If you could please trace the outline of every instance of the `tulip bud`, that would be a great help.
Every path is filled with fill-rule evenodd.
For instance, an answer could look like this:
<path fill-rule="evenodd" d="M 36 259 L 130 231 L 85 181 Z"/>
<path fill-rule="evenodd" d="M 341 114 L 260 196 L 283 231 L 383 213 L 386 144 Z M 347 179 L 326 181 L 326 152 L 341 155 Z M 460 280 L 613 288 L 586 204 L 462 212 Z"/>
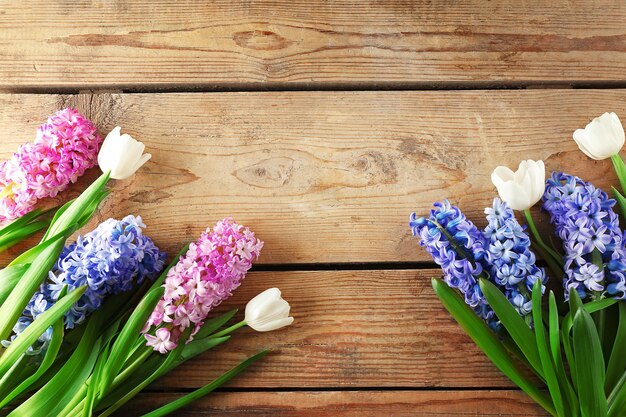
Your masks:
<path fill-rule="evenodd" d="M 515 172 L 504 166 L 498 166 L 493 172 L 491 176 L 492 181 L 497 189 L 501 199 L 506 202 L 509 207 L 515 210 L 527 210 L 540 200 L 544 193 L 545 189 L 545 167 L 543 161 L 526 160 L 521 162 L 517 171 Z"/>
<path fill-rule="evenodd" d="M 144 154 L 145 146 L 142 142 L 136 140 L 127 134 L 120 135 L 121 128 L 117 126 L 106 136 L 98 156 L 98 164 L 103 172 L 110 171 L 110 177 L 117 180 L 125 179 L 131 176 L 144 164 L 152 157 L 149 153 Z"/>
<path fill-rule="evenodd" d="M 596 160 L 602 160 L 618 154 L 623 146 L 625 141 L 625 134 L 621 123 L 617 115 L 613 113 L 606 113 L 594 119 L 583 129 L 577 129 L 573 134 L 573 138 L 581 150 L 589 157 Z"/>
<path fill-rule="evenodd" d="M 292 324 L 294 317 L 289 317 L 290 307 L 288 302 L 281 298 L 281 291 L 277 288 L 271 288 L 261 293 L 248 302 L 245 311 L 245 320 L 246 324 L 256 331 L 263 332 L 275 330 Z"/>

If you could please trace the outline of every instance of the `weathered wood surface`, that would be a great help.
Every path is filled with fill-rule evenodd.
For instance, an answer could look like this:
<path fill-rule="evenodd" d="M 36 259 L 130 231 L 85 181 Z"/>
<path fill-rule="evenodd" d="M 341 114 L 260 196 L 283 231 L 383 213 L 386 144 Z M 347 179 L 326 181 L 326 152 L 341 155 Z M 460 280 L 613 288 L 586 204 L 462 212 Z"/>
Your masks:
<path fill-rule="evenodd" d="M 246 328 L 226 344 L 182 366 L 155 384 L 157 388 L 185 388 L 202 386 L 250 355 L 268 346 L 274 351 L 231 383 L 231 387 L 262 388 L 406 387 L 410 388 L 443 387 L 512 387 L 511 382 L 504 378 L 461 330 L 441 305 L 431 289 L 431 277 L 440 275 L 439 270 L 421 270 L 268 272 L 253 272 L 224 308 L 245 307 L 246 301 L 264 289 L 276 286 L 282 290 L 284 298 L 290 301 L 295 323 L 281 332 L 258 333 Z"/>
<path fill-rule="evenodd" d="M 383 416 L 406 417 L 457 417 L 496 416 L 529 417 L 547 416 L 529 398 L 519 391 L 390 391 L 322 392 L 268 392 L 261 395 L 257 393 L 216 393 L 199 401 L 185 409 L 184 416 L 290 417 L 378 417 Z M 152 410 L 158 406 L 175 399 L 180 395 L 167 393 L 141 395 L 131 405 L 135 415 Z"/>
<path fill-rule="evenodd" d="M 94 119 L 104 134 L 115 125 L 146 143 L 154 158 L 133 179 L 114 183 L 114 196 L 108 200 L 96 219 L 140 212 L 148 226 L 148 233 L 170 253 L 174 253 L 187 241 L 220 218 L 230 215 L 253 228 L 266 243 L 260 263 L 307 263 L 429 261 L 428 255 L 419 249 L 407 226 L 410 212 L 426 213 L 432 202 L 448 196 L 480 225 L 485 224 L 482 212 L 496 194 L 488 176 L 496 165 L 516 166 L 521 158 L 544 159 L 548 169 L 564 169 L 606 188 L 616 180 L 609 161 L 594 162 L 583 155 L 571 138 L 573 130 L 586 124 L 590 118 L 609 110 L 626 115 L 626 90 L 515 90 L 507 91 L 397 92 L 318 92 L 111 94 L 70 96 L 44 95 L 0 95 L 0 157 L 8 157 L 20 142 L 33 139 L 35 130 L 46 114 L 68 105 L 76 106 Z"/>
<path fill-rule="evenodd" d="M 352 86 L 369 88 L 389 85 L 408 86 L 475 83 L 484 85 L 520 83 L 623 82 L 626 63 L 626 3 L 619 0 L 598 3 L 592 0 L 565 0 L 520 2 L 475 0 L 463 2 L 438 1 L 328 1 L 324 0 L 279 2 L 269 1 L 197 1 L 157 0 L 149 2 L 67 1 L 40 0 L 5 2 L 0 6 L 0 89 L 121 88 L 270 88 Z"/>

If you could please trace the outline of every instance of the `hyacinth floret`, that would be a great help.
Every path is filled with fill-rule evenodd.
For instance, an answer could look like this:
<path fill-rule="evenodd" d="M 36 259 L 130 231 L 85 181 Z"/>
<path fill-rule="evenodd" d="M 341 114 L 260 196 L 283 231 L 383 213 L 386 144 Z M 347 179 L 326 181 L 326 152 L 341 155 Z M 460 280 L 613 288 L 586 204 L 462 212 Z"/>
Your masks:
<path fill-rule="evenodd" d="M 76 242 L 64 248 L 55 266 L 49 273 L 48 279 L 33 296 L 15 327 L 12 339 L 16 337 L 38 316 L 51 307 L 58 299 L 64 287 L 70 291 L 87 284 L 87 290 L 64 316 L 64 327 L 70 329 L 83 322 L 87 317 L 101 306 L 107 296 L 131 290 L 139 285 L 145 280 L 154 280 L 163 268 L 165 260 L 165 253 L 160 251 L 151 239 L 143 234 L 144 225 L 141 218 L 130 215 L 121 220 L 110 219 L 102 223 L 93 231 L 83 236 L 79 236 Z M 47 347 L 52 331 L 48 331 L 40 337 L 39 341 L 29 349 L 29 354 L 37 354 Z M 11 343 L 5 340 L 4 345 Z"/>
<path fill-rule="evenodd" d="M 47 122 L 39 127 L 34 142 L 21 145 L 9 160 L 0 163 L 0 222 L 15 219 L 31 211 L 39 199 L 55 196 L 76 180 L 88 169 L 95 165 L 99 147 L 102 141 L 94 124 L 74 109 L 69 108 L 59 111 L 48 118 Z"/>
<path fill-rule="evenodd" d="M 626 299 L 626 242 L 624 232 L 620 229 L 618 216 L 613 210 L 616 201 L 609 198 L 605 192 L 580 178 L 560 172 L 554 172 L 548 180 L 545 194 L 543 198 L 543 207 L 550 215 L 556 231 L 563 242 L 566 277 L 564 281 L 565 297 L 568 297 L 570 289 L 575 289 L 582 299 L 608 296 L 620 299 Z"/>
<path fill-rule="evenodd" d="M 185 255 L 169 270 L 164 283 L 164 294 L 151 315 L 144 329 L 147 345 L 162 353 L 166 353 L 176 347 L 183 332 L 190 328 L 191 337 L 200 329 L 209 312 L 232 294 L 260 254 L 263 244 L 250 229 L 238 224 L 231 218 L 226 218 L 204 232 L 196 242 L 191 244 Z"/>
<path fill-rule="evenodd" d="M 526 316 L 531 313 L 532 303 L 531 299 L 532 289 L 537 279 L 544 284 L 547 280 L 545 271 L 536 265 L 536 256 L 531 250 L 530 238 L 515 217 L 513 210 L 498 198 L 494 198 L 492 208 L 486 208 L 485 212 L 488 223 L 484 231 L 484 235 L 489 241 L 486 253 L 486 259 L 490 267 L 490 272 L 495 282 L 503 287 L 503 291 L 511 303 L 521 316 Z"/>
<path fill-rule="evenodd" d="M 421 244 L 433 258 L 436 263 L 441 266 L 446 284 L 452 288 L 458 289 L 464 297 L 467 304 L 482 318 L 488 321 L 493 318 L 494 314 L 483 295 L 478 282 L 479 278 L 485 276 L 488 268 L 485 262 L 486 250 L 488 241 L 477 227 L 469 220 L 465 216 L 458 207 L 451 205 L 447 199 L 441 202 L 436 202 L 428 217 L 418 217 L 414 212 L 410 219 L 410 226 L 414 236 L 419 236 Z"/>

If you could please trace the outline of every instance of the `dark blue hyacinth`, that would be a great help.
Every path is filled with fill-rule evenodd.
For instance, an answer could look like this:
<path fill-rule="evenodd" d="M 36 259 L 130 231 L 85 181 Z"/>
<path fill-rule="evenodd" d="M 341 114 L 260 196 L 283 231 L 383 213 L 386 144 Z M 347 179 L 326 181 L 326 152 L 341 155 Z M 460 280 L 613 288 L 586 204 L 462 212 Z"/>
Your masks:
<path fill-rule="evenodd" d="M 484 209 L 488 223 L 483 233 L 489 242 L 486 253 L 486 260 L 490 267 L 490 273 L 495 282 L 503 287 L 503 292 L 517 311 L 523 317 L 528 316 L 529 323 L 532 306 L 531 295 L 534 284 L 538 280 L 544 284 L 547 279 L 544 270 L 536 265 L 536 255 L 530 250 L 531 243 L 528 235 L 516 219 L 513 210 L 499 199 L 495 198 L 492 207 Z"/>
<path fill-rule="evenodd" d="M 143 235 L 142 228 L 146 228 L 141 218 L 130 215 L 120 221 L 112 219 L 103 222 L 93 231 L 83 236 L 79 236 L 76 242 L 64 248 L 58 261 L 49 274 L 49 278 L 34 295 L 13 330 L 12 341 L 39 315 L 48 309 L 57 301 L 64 286 L 70 291 L 87 284 L 87 290 L 77 302 L 64 316 L 65 329 L 70 329 L 83 322 L 87 316 L 99 308 L 107 296 L 131 290 L 144 281 L 155 279 L 164 266 L 165 256 L 149 237 Z M 52 333 L 48 331 L 29 349 L 28 354 L 37 354 L 46 349 Z M 9 341 L 2 341 L 3 345 L 9 345 Z"/>
<path fill-rule="evenodd" d="M 544 270 L 536 266 L 536 257 L 530 249 L 530 240 L 524 229 L 517 221 L 512 210 L 496 197 L 492 207 L 485 210 L 488 222 L 486 229 L 482 232 L 470 221 L 465 217 L 458 207 L 452 206 L 447 200 L 435 203 L 428 217 L 418 217 L 413 212 L 410 222 L 413 234 L 420 237 L 420 244 L 425 247 L 436 263 L 442 267 L 445 282 L 451 287 L 459 290 L 464 297 L 467 304 L 494 329 L 498 329 L 499 325 L 493 311 L 482 294 L 478 281 L 481 277 L 489 280 L 497 286 L 509 300 L 518 313 L 531 324 L 530 315 L 532 309 L 531 294 L 534 283 L 538 280 L 545 284 L 546 278 Z"/>
<path fill-rule="evenodd" d="M 425 247 L 436 263 L 441 266 L 446 284 L 453 288 L 458 289 L 464 297 L 466 302 L 479 316 L 488 321 L 494 322 L 494 313 L 484 297 L 478 283 L 479 277 L 487 277 L 485 259 L 488 242 L 486 238 L 474 224 L 466 218 L 459 208 L 445 201 L 435 203 L 428 217 L 418 217 L 414 212 L 410 219 L 410 226 L 414 235 L 420 237 L 420 244 Z"/>
<path fill-rule="evenodd" d="M 577 177 L 558 172 L 554 172 L 547 182 L 547 187 L 543 199 L 543 207 L 550 215 L 557 233 L 562 240 L 565 253 L 565 267 L 566 275 L 564 283 L 566 299 L 571 288 L 576 289 L 582 299 L 604 296 L 626 299 L 626 258 L 625 235 L 620 228 L 617 214 L 613 210 L 616 201 L 609 198 L 606 193 Z"/>

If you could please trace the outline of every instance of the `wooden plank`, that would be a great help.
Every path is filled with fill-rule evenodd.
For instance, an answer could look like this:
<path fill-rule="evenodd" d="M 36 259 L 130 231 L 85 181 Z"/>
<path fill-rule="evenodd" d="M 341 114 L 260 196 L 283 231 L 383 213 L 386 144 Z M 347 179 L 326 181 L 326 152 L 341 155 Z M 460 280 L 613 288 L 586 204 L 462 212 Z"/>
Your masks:
<path fill-rule="evenodd" d="M 243 310 L 247 301 L 262 290 L 276 286 L 282 290 L 284 298 L 292 304 L 292 312 L 295 322 L 291 327 L 271 333 L 257 333 L 247 328 L 240 331 L 226 344 L 181 366 L 157 382 L 157 388 L 192 388 L 206 384 L 244 359 L 264 348 L 270 348 L 274 351 L 232 382 L 232 387 L 244 388 L 421 387 L 513 387 L 475 346 L 442 307 L 431 289 L 431 277 L 441 275 L 439 270 L 384 270 L 373 271 L 252 272 L 234 296 L 222 309 L 237 307 Z"/>
<path fill-rule="evenodd" d="M 626 90 L 524 90 L 512 91 L 387 92 L 319 92 L 112 94 L 68 96 L 42 95 L 0 95 L 0 157 L 6 158 L 22 142 L 33 139 L 36 126 L 51 112 L 68 105 L 76 106 L 92 117 L 105 133 L 116 125 L 146 143 L 154 158 L 131 180 L 113 182 L 114 193 L 104 205 L 96 220 L 133 213 L 141 213 L 149 227 L 147 232 L 171 254 L 191 238 L 199 234 L 203 226 L 229 215 L 250 226 L 266 244 L 260 263 L 390 262 L 430 260 L 407 229 L 410 212 L 427 213 L 433 201 L 448 197 L 480 225 L 484 225 L 483 207 L 490 205 L 495 193 L 489 175 L 496 165 L 516 166 L 521 158 L 545 159 L 548 169 L 566 169 L 604 187 L 617 183 L 609 161 L 594 162 L 583 155 L 571 138 L 572 131 L 606 110 L 616 111 L 626 121 Z M 64 193 L 62 199 L 76 194 Z"/>
<path fill-rule="evenodd" d="M 599 5 L 593 0 L 565 0 L 521 2 L 471 0 L 466 2 L 432 1 L 356 1 L 296 0 L 288 2 L 260 1 L 193 1 L 161 0 L 136 2 L 66 2 L 55 0 L 5 2 L 0 11 L 0 89 L 95 88 L 254 88 L 273 87 L 402 86 L 481 83 L 485 84 L 624 81 L 626 62 L 626 3 L 617 0 Z"/>
<path fill-rule="evenodd" d="M 489 416 L 531 417 L 548 416 L 545 412 L 537 406 L 524 394 L 518 391 L 398 391 L 314 392 L 218 392 L 204 398 L 177 413 L 179 417 L 204 416 L 274 417 L 376 417 L 387 415 L 396 417 Z M 139 415 L 178 398 L 181 394 L 165 393 L 139 395 L 124 411 Z"/>

